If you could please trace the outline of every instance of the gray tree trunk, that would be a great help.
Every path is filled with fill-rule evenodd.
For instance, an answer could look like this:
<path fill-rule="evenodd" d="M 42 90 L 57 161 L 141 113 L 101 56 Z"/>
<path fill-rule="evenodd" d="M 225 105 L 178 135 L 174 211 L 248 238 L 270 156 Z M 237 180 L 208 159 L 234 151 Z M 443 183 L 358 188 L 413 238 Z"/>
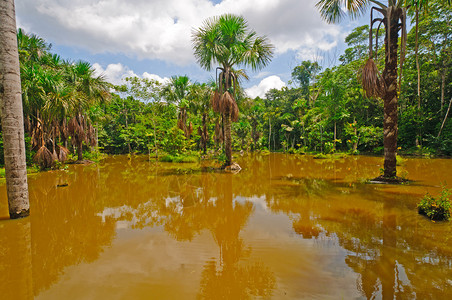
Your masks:
<path fill-rule="evenodd" d="M 13 219 L 24 217 L 29 215 L 29 201 L 27 177 L 25 148 L 23 116 L 19 60 L 17 42 L 14 0 L 0 0 L 0 92 L 2 124 L 7 192 L 10 218 Z"/>

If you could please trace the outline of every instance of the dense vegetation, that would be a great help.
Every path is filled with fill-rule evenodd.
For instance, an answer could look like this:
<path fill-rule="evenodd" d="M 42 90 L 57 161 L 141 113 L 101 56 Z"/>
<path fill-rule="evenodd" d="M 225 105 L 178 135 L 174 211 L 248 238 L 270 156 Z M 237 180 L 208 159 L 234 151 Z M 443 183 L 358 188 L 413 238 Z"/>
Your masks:
<path fill-rule="evenodd" d="M 211 96 L 217 87 L 215 82 L 203 83 L 193 82 L 186 76 L 174 76 L 166 83 L 137 78 L 128 78 L 122 86 L 111 87 L 102 77 L 95 76 L 94 69 L 86 62 L 67 62 L 50 52 L 50 46 L 41 38 L 18 31 L 22 81 L 24 112 L 29 148 L 28 158 L 46 167 L 52 166 L 54 160 L 64 160 L 71 152 L 82 160 L 82 150 L 89 151 L 97 142 L 100 150 L 107 153 L 143 153 L 171 160 L 183 154 L 214 153 L 226 161 L 222 150 L 224 141 L 223 114 L 212 111 Z M 360 81 L 361 71 L 368 58 L 369 26 L 361 26 L 354 29 L 345 40 L 348 47 L 340 57 L 338 65 L 323 69 L 316 61 L 303 61 L 291 71 L 293 80 L 281 90 L 270 90 L 264 98 L 250 99 L 240 87 L 236 86 L 235 98 L 239 114 L 231 129 L 233 150 L 266 150 L 293 153 L 319 152 L 328 153 L 339 152 L 383 154 L 383 100 L 365 97 Z M 450 109 L 452 102 L 452 9 L 438 1 L 430 1 L 429 11 L 418 15 L 418 51 L 416 51 L 416 27 L 411 28 L 407 36 L 407 51 L 403 68 L 400 74 L 398 138 L 399 154 L 452 155 L 452 125 Z M 374 59 L 379 69 L 383 69 L 385 49 L 378 49 Z M 417 59 L 419 63 L 420 94 L 418 90 Z M 237 70 L 237 77 L 247 75 L 241 70 Z"/>

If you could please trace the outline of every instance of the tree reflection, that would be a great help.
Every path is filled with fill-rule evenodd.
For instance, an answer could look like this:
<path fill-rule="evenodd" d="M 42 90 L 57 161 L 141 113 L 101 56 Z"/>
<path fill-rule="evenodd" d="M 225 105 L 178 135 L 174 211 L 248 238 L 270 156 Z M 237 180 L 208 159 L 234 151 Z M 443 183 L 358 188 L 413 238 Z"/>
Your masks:
<path fill-rule="evenodd" d="M 78 166 L 70 175 L 59 172 L 57 176 L 49 172 L 40 175 L 39 184 L 35 184 L 32 179 L 30 186 L 30 195 L 33 213 L 29 218 L 25 219 L 27 224 L 7 222 L 2 227 L 0 224 L 0 249 L 2 266 L 3 270 L 0 291 L 5 299 L 30 299 L 47 289 L 59 279 L 66 267 L 84 262 L 91 262 L 99 257 L 105 246 L 109 246 L 115 234 L 115 224 L 111 222 L 104 222 L 96 215 L 98 211 L 96 205 L 98 177 L 98 173 Z M 19 277 L 24 283 L 19 289 L 11 282 L 17 282 Z M 8 297 L 5 293 L 10 287 L 17 289 L 11 292 L 12 297 Z M 68 183 L 67 187 L 56 187 L 63 182 Z M 21 293 L 32 288 L 32 293 Z"/>
<path fill-rule="evenodd" d="M 286 177 L 276 178 L 278 185 L 269 190 L 266 195 L 268 205 L 274 212 L 283 212 L 294 217 L 293 230 L 305 238 L 337 237 L 340 245 L 348 252 L 344 262 L 359 275 L 357 288 L 367 299 L 380 298 L 386 299 L 403 298 L 452 298 L 452 285 L 448 278 L 452 278 L 452 260 L 450 239 L 452 228 L 445 226 L 435 229 L 435 225 L 416 215 L 407 220 L 406 216 L 399 220 L 402 211 L 415 211 L 411 195 L 402 193 L 382 193 L 375 186 L 356 183 L 352 184 L 324 179 Z"/>
<path fill-rule="evenodd" d="M 190 241 L 203 231 L 207 230 L 211 232 L 213 239 L 219 248 L 219 259 L 208 259 L 202 270 L 199 297 L 207 299 L 227 298 L 246 299 L 252 296 L 270 296 L 275 286 L 275 279 L 273 273 L 260 262 L 249 262 L 251 249 L 247 248 L 240 234 L 253 211 L 253 203 L 234 201 L 231 174 L 204 172 L 194 174 L 176 169 L 170 169 L 162 170 L 163 166 L 157 171 L 161 175 L 152 178 L 153 182 L 152 189 L 147 189 L 145 182 L 147 177 L 142 174 L 149 174 L 153 166 L 141 164 L 136 165 L 132 162 L 128 166 L 135 171 L 125 170 L 120 173 L 110 174 L 108 181 L 118 185 L 122 182 L 128 185 L 130 189 L 137 190 L 137 194 L 129 198 L 128 205 L 105 209 L 102 215 L 103 219 L 129 221 L 131 228 L 142 228 L 149 226 L 161 225 L 170 237 L 178 241 Z M 116 191 L 121 195 L 121 190 Z M 142 199 L 148 199 L 145 203 Z"/>
<path fill-rule="evenodd" d="M 253 209 L 252 203 L 248 202 L 241 203 L 233 201 L 232 186 L 232 179 L 231 174 L 225 174 L 223 179 L 220 184 L 221 188 L 218 192 L 219 197 L 215 204 L 211 209 L 215 211 L 215 220 L 209 222 L 208 227 L 212 234 L 220 250 L 220 261 L 209 260 L 204 267 L 202 274 L 200 292 L 200 298 L 205 299 L 248 299 L 252 296 L 257 296 L 266 297 L 271 296 L 272 292 L 275 287 L 275 279 L 273 273 L 261 263 L 241 263 L 240 260 L 249 256 L 251 250 L 246 248 L 243 240 L 240 236 L 240 232 L 246 224 Z"/>

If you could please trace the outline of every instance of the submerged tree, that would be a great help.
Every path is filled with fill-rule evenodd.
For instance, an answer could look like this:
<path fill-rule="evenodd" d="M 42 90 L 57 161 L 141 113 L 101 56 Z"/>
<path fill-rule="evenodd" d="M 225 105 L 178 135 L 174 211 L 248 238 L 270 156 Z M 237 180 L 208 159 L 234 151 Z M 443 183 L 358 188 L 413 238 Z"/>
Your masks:
<path fill-rule="evenodd" d="M 205 20 L 203 26 L 193 32 L 192 37 L 195 57 L 202 68 L 210 71 L 215 63 L 221 65 L 216 69 L 220 71 L 217 77 L 218 89 L 213 95 L 213 109 L 223 114 L 225 137 L 225 147 L 226 161 L 225 166 L 231 165 L 232 161 L 231 134 L 231 121 L 237 121 L 238 117 L 238 107 L 235 98 L 235 93 L 238 83 L 238 74 L 233 69 L 234 66 L 249 66 L 254 70 L 258 70 L 266 66 L 271 60 L 273 53 L 273 46 L 265 36 L 257 36 L 256 32 L 249 29 L 246 21 L 243 17 L 230 14 L 226 14 Z"/>
<path fill-rule="evenodd" d="M 8 201 L 10 218 L 13 219 L 29 216 L 29 202 L 25 151 L 24 128 L 21 95 L 20 71 L 16 32 L 14 0 L 2 0 L 0 3 L 0 92 L 3 139 L 4 143 L 5 169 Z"/>
<path fill-rule="evenodd" d="M 396 158 L 398 125 L 398 94 L 397 82 L 398 62 L 398 45 L 399 31 L 402 30 L 400 64 L 402 67 L 405 53 L 406 37 L 406 1 L 402 0 L 389 0 L 386 5 L 379 1 L 373 0 L 321 0 L 317 4 L 323 18 L 330 23 L 339 21 L 344 15 L 343 6 L 354 17 L 358 16 L 364 12 L 367 7 L 371 4 L 376 5 L 371 7 L 371 21 L 369 43 L 369 58 L 363 70 L 363 87 L 368 97 L 381 97 L 384 102 L 384 170 L 383 179 L 387 179 L 396 177 Z M 378 29 L 382 24 L 385 28 L 385 65 L 382 76 L 379 72 L 373 59 L 373 49 L 372 42 L 373 24 L 378 23 Z M 374 17 L 373 12 L 379 13 L 382 17 Z"/>

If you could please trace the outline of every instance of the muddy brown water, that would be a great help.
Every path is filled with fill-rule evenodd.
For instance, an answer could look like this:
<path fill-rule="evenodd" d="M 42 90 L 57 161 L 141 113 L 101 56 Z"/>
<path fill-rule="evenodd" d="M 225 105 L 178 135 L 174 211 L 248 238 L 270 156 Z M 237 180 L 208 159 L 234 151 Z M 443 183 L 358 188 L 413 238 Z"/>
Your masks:
<path fill-rule="evenodd" d="M 382 158 L 358 156 L 335 160 L 316 160 L 308 156 L 272 154 L 267 156 L 249 155 L 236 158 L 243 169 L 239 174 L 226 174 L 213 171 L 207 163 L 193 164 L 149 163 L 145 157 L 134 157 L 131 161 L 124 156 L 111 157 L 96 165 L 84 166 L 70 166 L 68 170 L 45 172 L 29 178 L 31 210 L 30 218 L 14 221 L 0 220 L 0 299 L 252 299 L 257 298 L 286 299 L 452 299 L 452 223 L 434 223 L 417 214 L 416 204 L 426 192 L 438 195 L 441 182 L 452 184 L 452 159 L 406 159 L 398 173 L 415 181 L 407 186 L 365 184 L 365 180 L 377 176 L 382 165 Z M 0 217 L 7 217 L 6 192 L 3 182 L 0 187 Z"/>

